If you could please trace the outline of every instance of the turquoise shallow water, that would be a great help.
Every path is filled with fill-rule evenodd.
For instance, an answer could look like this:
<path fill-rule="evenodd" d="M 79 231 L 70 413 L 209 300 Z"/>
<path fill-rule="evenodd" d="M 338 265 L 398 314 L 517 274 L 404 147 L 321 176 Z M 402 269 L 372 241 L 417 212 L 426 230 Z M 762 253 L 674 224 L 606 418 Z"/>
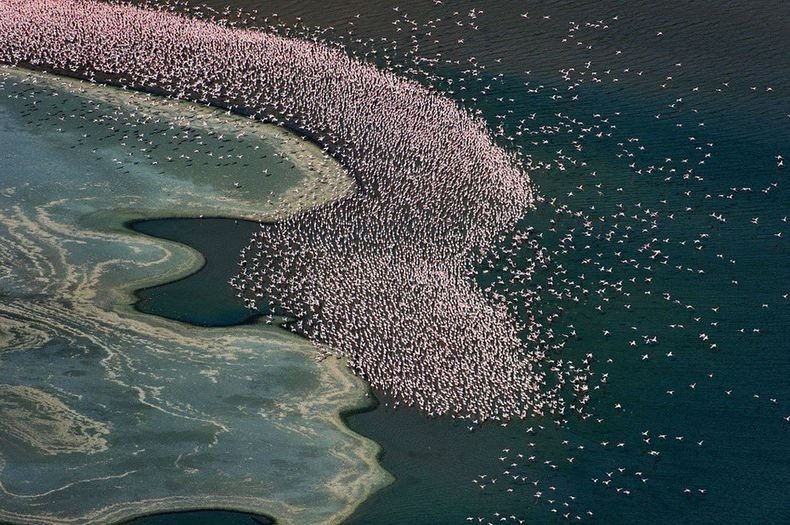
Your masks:
<path fill-rule="evenodd" d="M 358 36 L 396 39 L 404 46 L 410 38 L 391 23 L 402 16 L 423 23 L 441 16 L 430 38 L 420 34 L 424 54 L 436 51 L 459 63 L 442 63 L 437 69 L 458 81 L 466 77 L 467 91 L 447 86 L 459 100 L 490 85 L 478 105 L 494 129 L 504 113 L 508 132 L 525 120 L 513 146 L 552 167 L 535 171 L 532 176 L 549 202 L 525 219 L 553 253 L 554 267 L 540 274 L 533 285 L 574 290 L 569 297 L 544 296 L 544 316 L 562 306 L 564 315 L 553 326 L 570 360 L 595 352 L 591 420 L 569 417 L 558 427 L 550 417 L 504 427 L 426 418 L 409 410 L 391 411 L 382 396 L 380 408 L 347 418 L 350 428 L 382 444 L 381 464 L 396 477 L 396 482 L 367 500 L 348 522 L 377 524 L 495 522 L 555 522 L 578 517 L 598 523 L 785 523 L 790 521 L 786 496 L 790 474 L 788 446 L 788 273 L 786 173 L 775 157 L 789 154 L 788 89 L 790 51 L 783 26 L 788 6 L 774 2 L 703 2 L 692 5 L 631 2 L 500 3 L 483 6 L 484 13 L 470 18 L 471 2 L 440 6 L 427 1 L 403 2 L 400 11 L 353 2 L 329 10 L 317 1 L 268 6 L 290 24 L 300 15 L 306 25 L 334 26 L 339 34 L 352 26 Z M 141 292 L 142 310 L 202 325 L 223 325 L 244 320 L 247 313 L 222 290 L 204 293 L 234 267 L 236 248 L 252 226 L 209 220 L 138 223 L 140 231 L 188 243 L 207 255 L 206 270 L 174 284 Z M 469 57 L 486 66 L 482 82 L 468 79 Z M 586 81 L 571 91 L 563 75 Z M 557 212 L 563 205 L 586 216 Z M 591 237 L 584 236 L 586 220 L 592 222 Z M 601 82 L 589 81 L 594 70 Z"/>
<path fill-rule="evenodd" d="M 229 147 L 218 135 L 249 132 L 247 119 L 183 103 L 159 100 L 154 104 L 145 96 L 2 67 L 0 77 L 0 369 L 0 519 L 17 523 L 119 522 L 143 514 L 200 508 L 233 509 L 276 516 L 280 521 L 326 523 L 346 514 L 367 494 L 389 479 L 375 462 L 376 444 L 348 431 L 339 420 L 340 411 L 366 404 L 364 384 L 332 361 L 316 364 L 312 348 L 303 340 L 261 323 L 209 328 L 174 322 L 134 310 L 134 289 L 178 279 L 202 267 L 201 254 L 184 246 L 131 231 L 123 226 L 130 220 L 164 215 L 236 215 L 273 219 L 289 210 L 303 188 L 318 199 L 333 192 L 309 190 L 317 177 L 332 181 L 332 165 L 314 171 L 281 158 L 312 151 L 303 141 L 263 126 L 255 126 L 254 135 Z M 190 165 L 197 163 L 233 176 L 210 178 Z M 208 144 L 217 158 L 195 155 L 191 142 Z M 262 186 L 240 189 L 232 183 L 247 175 Z M 281 171 L 270 187 L 259 174 L 264 169 Z M 241 172 L 241 163 L 256 168 L 252 175 Z"/>

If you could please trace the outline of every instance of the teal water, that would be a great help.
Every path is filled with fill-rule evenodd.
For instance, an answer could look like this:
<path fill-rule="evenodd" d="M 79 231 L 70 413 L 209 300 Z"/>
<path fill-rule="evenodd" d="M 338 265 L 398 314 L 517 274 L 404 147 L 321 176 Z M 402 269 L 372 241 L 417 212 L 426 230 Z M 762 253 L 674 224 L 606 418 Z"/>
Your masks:
<path fill-rule="evenodd" d="M 570 292 L 541 294 L 543 318 L 562 308 L 563 315 L 552 326 L 569 359 L 580 360 L 588 351 L 596 354 L 590 420 L 569 416 L 559 426 L 549 417 L 503 427 L 429 418 L 409 410 L 390 410 L 384 397 L 376 410 L 347 417 L 349 427 L 382 445 L 381 463 L 397 480 L 366 501 L 347 522 L 363 524 L 517 522 L 541 523 L 581 519 L 598 523 L 788 523 L 790 460 L 788 453 L 788 269 L 786 172 L 775 158 L 790 151 L 788 87 L 790 44 L 784 37 L 788 6 L 778 2 L 713 2 L 656 4 L 649 2 L 497 2 L 470 18 L 471 1 L 438 6 L 428 1 L 402 2 L 398 13 L 390 7 L 351 2 L 328 10 L 321 2 L 271 3 L 281 20 L 336 27 L 336 38 L 350 28 L 358 36 L 408 45 L 412 31 L 397 31 L 392 20 L 409 18 L 436 26 L 430 38 L 418 30 L 423 55 L 439 52 L 448 60 L 436 69 L 455 80 L 452 95 L 469 105 L 470 92 L 493 129 L 506 113 L 505 130 L 522 132 L 512 144 L 541 165 L 532 175 L 548 203 L 526 218 L 552 255 L 554 265 L 528 285 Z M 205 269 L 178 282 L 140 292 L 140 310 L 204 326 L 244 322 L 247 314 L 220 285 L 233 267 L 247 225 L 212 220 L 136 222 L 137 231 L 189 244 L 206 255 Z M 479 82 L 468 74 L 470 55 L 486 67 Z M 586 81 L 573 89 L 563 75 Z M 232 4 L 250 8 L 258 3 L 237 1 Z"/>
<path fill-rule="evenodd" d="M 605 447 L 587 452 L 571 473 L 542 468 L 540 477 L 556 486 L 581 485 L 574 496 L 593 508 L 610 495 L 604 488 L 585 493 L 582 484 L 591 482 L 582 473 L 596 476 L 621 464 L 644 472 L 646 477 L 661 484 L 658 495 L 653 487 L 647 503 L 636 496 L 616 506 L 622 520 L 643 520 L 649 508 L 651 521 L 682 521 L 693 515 L 695 521 L 704 521 L 710 500 L 677 494 L 677 477 L 703 484 L 710 492 L 735 490 L 728 497 L 743 497 L 747 488 L 715 473 L 717 469 L 739 472 L 741 476 L 756 476 L 781 491 L 782 464 L 780 459 L 774 472 L 765 469 L 764 458 L 774 457 L 786 439 L 784 424 L 771 407 L 756 405 L 749 394 L 730 399 L 715 387 L 744 384 L 738 371 L 754 372 L 758 366 L 735 362 L 717 372 L 715 385 L 705 385 L 708 402 L 702 406 L 688 394 L 678 391 L 686 406 L 680 412 L 674 403 L 667 402 L 658 389 L 701 373 L 691 365 L 674 371 L 661 364 L 657 368 L 662 380 L 658 382 L 640 375 L 636 395 L 630 385 L 613 385 L 605 395 L 611 399 L 628 399 L 631 406 L 628 417 L 618 417 L 601 428 L 586 428 L 582 422 L 555 429 L 548 420 L 538 419 L 528 426 L 546 425 L 545 429 L 526 433 L 523 425 L 469 427 L 469 423 L 426 419 L 422 414 L 406 409 L 392 410 L 380 405 L 376 410 L 347 417 L 346 421 L 354 431 L 377 439 L 385 448 L 380 461 L 399 480 L 366 502 L 348 523 L 449 523 L 462 521 L 472 508 L 476 512 L 496 512 L 516 498 L 482 492 L 469 481 L 500 466 L 496 457 L 505 447 L 553 461 L 565 454 L 582 454 L 572 450 L 581 444 L 591 448 L 599 441 L 611 440 L 613 451 Z M 704 439 L 705 447 L 685 447 L 670 442 L 663 451 L 675 457 L 653 461 L 641 458 L 647 447 L 617 451 L 614 440 L 624 439 L 633 447 L 643 428 L 685 436 L 685 440 Z M 183 231 L 229 224 L 221 220 L 196 220 L 152 221 L 137 226 L 150 234 L 184 242 L 188 234 L 180 238 L 173 226 L 181 226 Z M 776 514 L 783 494 L 779 492 L 759 505 L 742 509 L 733 519 L 747 520 L 756 513 Z M 770 362 L 758 368 L 764 380 L 782 381 L 783 370 Z M 546 510 L 531 504 L 518 506 L 534 512 L 533 519 L 544 521 Z M 198 289 L 202 286 L 199 273 L 180 282 Z M 518 467 L 519 474 L 534 475 L 534 469 Z M 633 364 L 611 374 L 627 375 Z M 234 241 L 234 228 L 227 228 L 228 240 Z M 732 441 L 749 444 L 731 450 Z M 204 311 L 211 312 L 211 305 L 202 303 Z M 695 472 L 702 464 L 708 465 L 703 472 Z M 611 516 L 611 509 L 599 511 Z"/>

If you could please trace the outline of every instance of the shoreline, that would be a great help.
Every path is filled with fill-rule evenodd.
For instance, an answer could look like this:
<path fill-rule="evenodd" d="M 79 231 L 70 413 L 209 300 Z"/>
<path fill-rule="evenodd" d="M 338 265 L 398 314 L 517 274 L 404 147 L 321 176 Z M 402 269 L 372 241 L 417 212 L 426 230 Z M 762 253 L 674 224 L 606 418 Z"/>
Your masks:
<path fill-rule="evenodd" d="M 155 246 L 162 251 L 158 262 L 131 261 L 135 271 L 152 264 L 161 266 L 153 272 L 121 272 L 125 278 L 119 282 L 107 282 L 108 273 L 103 269 L 92 272 L 86 285 L 76 289 L 76 308 L 96 316 L 96 322 L 106 322 L 109 326 L 122 323 L 125 331 L 145 333 L 152 337 L 188 341 L 195 338 L 194 325 L 139 312 L 133 307 L 136 302 L 135 290 L 184 278 L 199 271 L 206 261 L 200 252 L 180 243 L 146 235 L 131 228 L 130 224 L 138 221 L 178 215 L 180 210 L 173 209 L 166 215 L 161 209 L 147 210 L 104 207 L 85 213 L 70 211 L 66 220 L 45 215 L 46 227 L 65 234 L 62 223 L 69 225 L 69 236 L 128 246 L 128 239 L 137 239 L 136 246 Z M 348 410 L 359 410 L 366 399 L 367 386 L 341 363 L 314 364 L 315 349 L 313 345 L 289 332 L 257 323 L 253 320 L 221 338 L 262 339 L 277 345 L 287 344 L 287 354 L 300 354 L 309 368 L 319 370 L 324 402 L 338 406 L 337 412 L 322 416 L 338 433 L 352 438 L 344 451 L 334 449 L 345 440 L 340 440 L 329 450 L 334 454 L 347 454 L 351 465 L 365 466 L 367 475 L 360 477 L 358 468 L 353 473 L 355 489 L 348 492 L 349 471 L 341 469 L 324 484 L 328 491 L 339 496 L 335 501 L 357 500 L 354 505 L 340 510 L 328 519 L 328 523 L 340 523 L 354 512 L 370 495 L 391 482 L 392 478 L 377 462 L 380 449 L 378 444 L 350 430 L 343 421 L 342 414 Z M 151 514 L 151 509 L 157 514 L 204 509 L 225 508 L 256 515 L 263 511 L 280 516 L 276 523 L 300 523 L 307 518 L 286 500 L 275 506 L 259 505 L 247 498 L 232 496 L 212 498 L 209 504 L 204 496 L 147 499 L 89 510 L 81 519 L 123 523 L 133 518 Z M 3 519 L 12 519 L 14 523 L 41 523 L 41 517 L 33 514 L 3 511 Z M 74 518 L 51 516 L 46 518 L 53 523 L 68 523 Z M 218 331 L 205 332 L 197 340 L 217 337 Z M 186 210 L 182 216 L 196 218 L 192 210 Z M 73 294 L 64 282 L 64 293 Z M 300 410 L 314 410 L 309 404 Z M 137 514 L 142 505 L 147 512 Z M 225 216 L 232 221 L 240 217 Z M 64 258 L 64 264 L 72 264 Z"/>
<path fill-rule="evenodd" d="M 139 520 L 144 520 L 164 516 L 174 516 L 195 513 L 201 513 L 205 512 L 209 513 L 218 512 L 236 514 L 249 518 L 262 525 L 277 525 L 277 521 L 273 517 L 263 514 L 256 514 L 237 511 L 233 509 L 223 508 L 218 507 L 216 508 L 210 508 L 190 510 L 181 510 L 170 512 L 166 512 L 145 514 L 119 522 L 115 525 L 134 525 Z"/>
<path fill-rule="evenodd" d="M 146 234 L 133 229 L 133 224 L 153 220 L 186 219 L 200 220 L 201 218 L 188 215 L 162 216 L 141 214 L 134 218 L 119 213 L 115 221 L 106 225 L 106 232 L 116 232 L 136 236 L 144 236 L 158 243 L 171 243 L 187 250 L 194 256 L 192 266 L 179 268 L 172 273 L 151 275 L 147 281 L 139 281 L 133 286 L 124 287 L 123 291 L 132 295 L 126 297 L 134 301 L 130 303 L 126 301 L 116 304 L 116 308 L 123 312 L 133 311 L 133 315 L 159 319 L 164 322 L 203 329 L 217 328 L 221 329 L 236 326 L 255 326 L 260 324 L 255 316 L 242 323 L 218 327 L 206 327 L 143 312 L 137 308 L 137 291 L 187 279 L 201 271 L 206 265 L 205 256 L 199 251 L 186 244 Z M 367 449 L 373 452 L 373 462 L 364 462 L 387 474 L 374 481 L 369 491 L 354 508 L 328 523 L 332 525 L 341 523 L 355 512 L 357 508 L 378 491 L 392 484 L 396 480 L 380 466 L 379 459 L 383 451 L 378 443 L 353 431 L 346 421 L 355 415 L 374 411 L 380 404 L 367 383 L 352 374 L 346 365 L 346 359 L 338 359 L 331 356 L 322 360 L 319 365 L 328 369 L 335 379 L 350 382 L 357 380 L 365 382 L 366 396 L 360 400 L 365 404 L 355 404 L 342 408 L 332 415 L 332 419 L 340 431 L 348 435 L 359 436 L 372 445 Z M 172 511 L 158 511 L 133 517 L 116 523 L 122 525 L 140 517 L 194 511 L 228 510 L 264 516 L 279 525 L 290 523 L 272 516 L 237 506 L 212 506 L 210 507 L 190 507 Z M 225 215 L 201 217 L 207 219 L 242 220 L 261 224 L 273 224 L 274 221 L 259 221 Z M 313 343 L 276 325 L 270 326 L 282 331 L 282 336 L 296 337 L 306 345 L 313 347 Z"/>
<path fill-rule="evenodd" d="M 356 196 L 360 190 L 358 176 L 348 169 L 331 143 L 323 144 L 317 140 L 317 135 L 286 120 L 272 121 L 255 118 L 251 110 L 240 106 L 224 103 L 219 99 L 206 102 L 193 98 L 178 98 L 155 86 L 128 85 L 110 75 L 99 74 L 93 79 L 66 69 L 42 66 L 22 62 L 13 64 L 0 62 L 0 73 L 31 76 L 48 83 L 55 84 L 55 89 L 64 89 L 64 82 L 76 84 L 67 86 L 72 89 L 109 89 L 111 93 L 102 93 L 108 97 L 120 95 L 152 97 L 169 103 L 155 110 L 164 112 L 173 105 L 187 105 L 195 109 L 208 110 L 215 118 L 226 112 L 238 125 L 253 126 L 266 131 L 267 139 L 290 135 L 318 151 L 326 152 L 327 157 L 334 163 L 336 171 L 331 175 L 342 180 L 346 185 L 336 196 L 333 191 L 328 200 L 290 210 L 293 203 L 283 199 L 281 208 L 262 212 L 258 211 L 242 210 L 236 215 L 224 214 L 215 210 L 205 210 L 201 218 L 209 218 L 253 221 L 262 224 L 272 224 L 318 208 L 338 203 Z M 94 225 L 107 211 L 123 216 L 123 224 L 149 220 L 180 218 L 198 218 L 193 211 L 182 211 L 174 209 L 147 210 L 138 208 L 108 210 L 100 209 L 78 219 Z M 141 101 L 132 98 L 122 98 L 122 103 L 133 107 Z M 292 189 L 301 190 L 301 185 L 295 185 Z"/>
<path fill-rule="evenodd" d="M 380 402 L 367 383 L 365 383 L 366 392 L 361 404 L 354 404 L 339 410 L 335 413 L 333 419 L 339 429 L 344 429 L 345 433 L 352 435 L 360 436 L 373 445 L 370 449 L 375 451 L 373 464 L 380 466 L 379 460 L 384 451 L 379 444 L 366 436 L 355 433 L 347 422 L 356 415 L 371 412 L 380 406 Z M 133 228 L 134 224 L 151 220 L 174 220 L 183 219 L 200 220 L 202 218 L 175 216 L 173 217 L 160 217 L 149 219 L 138 219 L 123 221 L 123 227 L 135 235 L 143 235 L 158 241 L 170 242 L 186 247 L 200 255 L 202 263 L 191 272 L 171 280 L 163 280 L 142 288 L 138 288 L 133 291 L 137 299 L 137 292 L 147 288 L 151 288 L 187 279 L 200 272 L 205 266 L 206 259 L 204 254 L 190 245 L 141 232 Z M 345 380 L 348 375 L 355 379 L 359 379 L 348 370 L 345 358 L 339 359 L 332 356 L 328 356 L 320 361 L 320 366 L 327 367 L 338 380 Z M 251 317 L 243 322 L 230 325 L 216 326 L 204 326 L 176 320 L 156 314 L 147 313 L 138 309 L 136 300 L 132 306 L 140 315 L 151 316 L 171 322 L 198 327 L 202 329 L 223 328 L 258 324 L 259 315 Z M 329 523 L 341 523 L 355 512 L 358 507 L 380 490 L 392 484 L 396 480 L 384 470 L 388 475 L 379 480 L 380 485 L 376 487 L 349 512 L 341 518 Z M 232 508 L 201 508 L 179 510 L 179 513 L 194 511 L 229 510 L 248 513 L 249 511 Z M 295 337 L 309 345 L 313 345 L 308 339 L 288 331 L 279 324 L 272 324 L 271 328 L 278 328 L 289 336 Z M 244 220 L 226 216 L 205 217 L 202 219 Z M 272 516 L 258 513 L 277 523 L 282 523 Z M 167 514 L 171 512 L 156 512 L 149 515 L 153 516 Z M 126 520 L 130 521 L 146 515 Z M 116 524 L 124 525 L 126 521 Z M 259 222 L 245 220 L 249 222 Z"/>
<path fill-rule="evenodd" d="M 51 75 L 96 86 L 105 86 L 119 90 L 154 96 L 178 103 L 192 104 L 218 111 L 229 112 L 238 117 L 244 117 L 259 125 L 282 129 L 300 138 L 321 149 L 325 149 L 329 156 L 345 170 L 345 175 L 353 180 L 353 185 L 347 192 L 334 202 L 344 199 L 352 198 L 359 189 L 360 179 L 358 175 L 347 169 L 342 157 L 338 153 L 338 149 L 335 144 L 326 139 L 322 142 L 318 140 L 318 134 L 299 126 L 282 115 L 277 116 L 283 120 L 270 120 L 255 118 L 256 112 L 249 108 L 224 102 L 220 99 L 212 99 L 205 101 L 195 98 L 177 98 L 165 90 L 153 85 L 127 84 L 106 73 L 96 73 L 93 79 L 70 70 L 61 68 L 41 66 L 27 62 L 20 62 L 12 64 L 0 62 L 0 68 L 10 68 Z M 215 216 L 211 218 L 231 218 L 233 217 Z M 172 217 L 149 217 L 152 218 L 174 218 Z M 182 218 L 192 218 L 187 215 Z M 251 217 L 247 220 L 257 220 Z"/>

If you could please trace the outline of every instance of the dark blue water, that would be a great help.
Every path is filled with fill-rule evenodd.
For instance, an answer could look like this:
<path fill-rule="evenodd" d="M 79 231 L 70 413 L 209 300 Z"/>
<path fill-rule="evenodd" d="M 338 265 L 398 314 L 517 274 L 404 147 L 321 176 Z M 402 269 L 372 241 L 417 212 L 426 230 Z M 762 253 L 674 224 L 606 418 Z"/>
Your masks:
<path fill-rule="evenodd" d="M 541 320 L 561 311 L 551 326 L 566 358 L 576 362 L 593 353 L 589 417 L 540 418 L 506 427 L 428 418 L 408 410 L 379 409 L 347 418 L 350 427 L 383 445 L 382 463 L 398 480 L 362 505 L 348 523 L 507 523 L 581 520 L 602 523 L 787 523 L 790 462 L 788 451 L 788 251 L 786 171 L 781 158 L 790 152 L 789 100 L 790 40 L 786 38 L 790 7 L 780 2 L 697 2 L 692 5 L 643 2 L 516 2 L 435 4 L 431 1 L 401 2 L 399 9 L 353 2 L 327 9 L 323 3 L 303 1 L 266 6 L 284 22 L 335 28 L 330 37 L 364 53 L 366 37 L 374 39 L 373 48 L 398 46 L 397 63 L 406 64 L 413 41 L 422 57 L 441 57 L 435 66 L 420 65 L 454 81 L 435 81 L 462 104 L 480 109 L 494 131 L 502 124 L 502 145 L 521 151 L 546 202 L 525 219 L 552 258 L 552 265 L 523 285 L 542 289 L 534 314 Z M 219 289 L 205 295 L 206 282 L 224 282 L 238 251 L 224 246 L 245 241 L 238 225 L 202 222 L 212 235 L 192 237 L 195 223 L 162 221 L 135 228 L 196 246 L 210 261 L 223 260 L 224 276 L 200 274 L 145 296 L 147 311 L 204 325 L 243 321 L 245 313 Z M 239 232 L 238 241 L 212 241 Z"/>
<path fill-rule="evenodd" d="M 145 516 L 124 522 L 124 525 L 214 525 L 220 523 L 224 525 L 269 525 L 274 523 L 274 521 L 264 516 L 256 516 L 240 512 L 217 510 L 208 510 L 204 511 L 190 511 L 169 513 Z"/>
<path fill-rule="evenodd" d="M 162 316 L 199 326 L 227 326 L 244 322 L 252 317 L 251 312 L 241 307 L 233 289 L 228 285 L 228 281 L 237 271 L 236 257 L 259 227 L 257 223 L 230 219 L 193 220 L 189 219 L 163 219 L 133 222 L 128 226 L 135 231 L 189 245 L 204 255 L 205 263 L 197 272 L 183 279 L 136 291 L 137 300 L 136 308 L 146 313 Z"/>

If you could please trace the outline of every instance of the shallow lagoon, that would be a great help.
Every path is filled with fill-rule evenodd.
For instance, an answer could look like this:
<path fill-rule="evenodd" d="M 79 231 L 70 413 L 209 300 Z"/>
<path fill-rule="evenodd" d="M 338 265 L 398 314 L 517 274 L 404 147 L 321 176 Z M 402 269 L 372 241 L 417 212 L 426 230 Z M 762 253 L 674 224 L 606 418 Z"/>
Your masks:
<path fill-rule="evenodd" d="M 282 174 L 272 186 L 248 184 L 240 172 L 225 180 L 195 180 L 187 162 L 171 171 L 162 165 L 199 148 L 199 125 L 230 132 L 248 129 L 249 122 L 188 104 L 146 110 L 147 95 L 123 95 L 117 90 L 3 68 L 0 141 L 3 159 L 0 207 L 0 340 L 2 344 L 3 400 L 0 416 L 7 423 L 0 432 L 0 519 L 18 522 L 119 521 L 135 515 L 194 508 L 231 508 L 269 514 L 282 523 L 333 522 L 350 512 L 366 495 L 389 479 L 374 460 L 378 446 L 343 427 L 338 412 L 366 404 L 364 384 L 346 372 L 339 361 L 314 362 L 312 346 L 280 329 L 257 324 L 228 328 L 200 328 L 136 312 L 132 290 L 188 275 L 203 266 L 202 256 L 191 248 L 133 233 L 123 226 L 129 220 L 160 215 L 223 215 L 270 219 L 342 194 L 353 186 L 334 165 L 310 170 L 308 156 L 321 154 L 300 139 L 263 127 L 256 137 L 234 142 L 236 148 L 266 148 L 279 155 L 273 163 L 262 157 L 249 162 L 261 168 L 247 177 L 265 177 L 261 170 L 288 169 L 291 183 Z M 230 171 L 235 160 L 219 159 L 217 170 Z M 171 117 L 189 115 L 196 126 Z M 218 136 L 206 155 L 224 144 Z"/>

